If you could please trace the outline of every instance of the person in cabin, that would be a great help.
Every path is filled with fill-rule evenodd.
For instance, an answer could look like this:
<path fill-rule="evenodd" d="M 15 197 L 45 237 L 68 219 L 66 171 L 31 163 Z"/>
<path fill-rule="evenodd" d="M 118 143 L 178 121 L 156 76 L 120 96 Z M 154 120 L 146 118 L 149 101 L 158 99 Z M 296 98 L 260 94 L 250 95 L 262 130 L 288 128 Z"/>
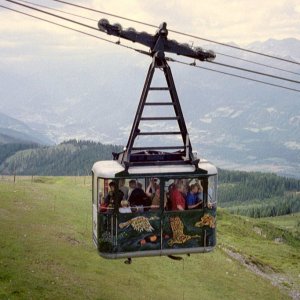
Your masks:
<path fill-rule="evenodd" d="M 130 180 L 129 183 L 128 198 L 126 199 L 129 199 L 131 194 L 134 189 L 136 189 L 137 185 L 137 181 L 134 179 Z"/>
<path fill-rule="evenodd" d="M 151 205 L 151 199 L 147 195 L 142 188 L 142 185 L 138 185 L 137 181 L 136 183 L 135 181 L 137 187 L 132 190 L 128 199 L 131 208 L 135 207 L 135 210 L 138 212 L 142 212 L 145 210 L 149 210 Z M 130 181 L 129 184 L 130 186 Z"/>
<path fill-rule="evenodd" d="M 201 185 L 199 183 L 195 183 L 190 186 L 190 190 L 187 195 L 186 202 L 188 210 L 189 209 L 198 209 L 202 206 L 203 202 L 203 196 L 201 195 L 203 190 Z"/>
<path fill-rule="evenodd" d="M 130 206 L 129 208 L 129 204 L 128 200 L 122 200 L 121 203 L 121 207 L 120 205 L 119 212 L 122 213 L 130 213 L 132 212 Z"/>
<path fill-rule="evenodd" d="M 119 190 L 121 190 L 122 191 L 124 195 L 124 199 L 126 200 L 128 199 L 128 195 L 129 189 L 126 185 L 125 187 L 125 179 L 120 179 L 119 182 Z"/>
<path fill-rule="evenodd" d="M 136 184 L 137 188 L 143 189 L 143 186 L 141 182 L 137 181 Z"/>
<path fill-rule="evenodd" d="M 110 191 L 109 192 L 105 198 L 105 204 L 108 209 L 113 209 L 115 204 L 118 203 L 118 206 L 120 206 L 122 199 L 123 201 L 124 194 L 121 190 L 117 189 L 117 185 L 115 181 L 111 181 L 109 184 Z"/>
<path fill-rule="evenodd" d="M 184 192 L 185 190 L 184 185 L 182 181 L 178 181 L 170 190 L 171 209 L 172 210 L 185 210 L 186 200 L 185 202 Z"/>
<path fill-rule="evenodd" d="M 151 179 L 148 186 L 146 190 L 146 194 L 151 200 L 151 209 L 158 209 L 160 206 L 160 190 L 159 179 L 155 178 L 151 178 Z"/>
<path fill-rule="evenodd" d="M 201 181 L 200 181 L 196 183 L 198 187 L 198 201 L 202 203 L 203 206 L 204 196 L 204 191 L 203 187 L 201 183 Z"/>

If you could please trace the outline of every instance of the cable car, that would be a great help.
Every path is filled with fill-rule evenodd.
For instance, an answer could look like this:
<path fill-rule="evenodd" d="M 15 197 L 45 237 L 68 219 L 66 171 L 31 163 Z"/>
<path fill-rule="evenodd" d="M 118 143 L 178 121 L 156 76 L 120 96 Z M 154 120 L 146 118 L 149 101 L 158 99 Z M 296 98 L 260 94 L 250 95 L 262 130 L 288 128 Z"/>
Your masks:
<path fill-rule="evenodd" d="M 200 158 L 193 152 L 171 71 L 164 54 L 167 51 L 203 60 L 213 59 L 214 53 L 196 50 L 167 39 L 167 30 L 164 22 L 154 36 L 136 33 L 132 36 L 132 30 L 127 31 L 110 24 L 107 20 L 100 21 L 99 26 L 100 30 L 119 37 L 130 39 L 134 36 L 134 41 L 150 46 L 152 59 L 142 93 L 127 145 L 121 153 L 113 153 L 112 161 L 99 161 L 94 164 L 92 170 L 93 240 L 101 256 L 108 259 L 127 258 L 129 263 L 132 257 L 136 257 L 186 254 L 208 252 L 213 250 L 216 244 L 217 172 L 217 168 L 205 159 Z M 166 86 L 153 86 L 152 82 L 155 71 L 165 76 Z M 160 114 L 152 116 L 145 112 L 146 108 L 154 108 L 159 112 L 164 111 L 165 106 L 169 108 L 168 115 L 162 116 Z M 139 137 L 147 137 L 150 142 L 136 146 Z M 160 123 L 164 131 L 146 131 L 148 127 L 155 128 Z M 160 101 L 152 101 L 151 93 L 159 93 Z M 178 129 L 174 131 L 174 124 L 168 127 L 167 122 L 175 122 Z M 142 126 L 146 122 L 152 122 L 155 126 Z M 169 138 L 175 136 L 176 144 Z"/>

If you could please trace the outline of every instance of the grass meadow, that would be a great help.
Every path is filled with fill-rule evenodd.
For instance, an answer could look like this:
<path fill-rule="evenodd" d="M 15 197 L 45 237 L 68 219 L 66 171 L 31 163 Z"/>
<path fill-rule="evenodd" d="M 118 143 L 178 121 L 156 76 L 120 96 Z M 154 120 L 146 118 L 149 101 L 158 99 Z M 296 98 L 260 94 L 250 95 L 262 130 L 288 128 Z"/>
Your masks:
<path fill-rule="evenodd" d="M 0 177 L 0 299 L 158 299 L 271 299 L 297 299 L 300 283 L 300 240 L 293 228 L 286 228 L 272 220 L 257 220 L 230 215 L 221 209 L 218 213 L 217 225 L 218 235 L 218 245 L 213 253 L 184 256 L 182 261 L 175 261 L 166 257 L 140 258 L 134 259 L 131 265 L 124 264 L 122 260 L 106 260 L 99 256 L 92 242 L 91 199 L 91 177 L 15 177 Z M 299 214 L 295 222 L 299 221 Z"/>

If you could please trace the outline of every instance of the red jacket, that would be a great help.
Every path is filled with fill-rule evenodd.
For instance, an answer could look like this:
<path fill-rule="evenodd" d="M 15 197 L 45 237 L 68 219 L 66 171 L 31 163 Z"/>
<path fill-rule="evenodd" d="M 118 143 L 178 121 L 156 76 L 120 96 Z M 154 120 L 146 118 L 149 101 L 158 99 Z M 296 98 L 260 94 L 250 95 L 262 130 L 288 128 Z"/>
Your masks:
<path fill-rule="evenodd" d="M 180 210 L 176 207 L 179 205 L 182 206 L 183 209 L 185 209 L 185 199 L 181 192 L 176 188 L 173 188 L 170 192 L 171 206 L 172 210 Z"/>

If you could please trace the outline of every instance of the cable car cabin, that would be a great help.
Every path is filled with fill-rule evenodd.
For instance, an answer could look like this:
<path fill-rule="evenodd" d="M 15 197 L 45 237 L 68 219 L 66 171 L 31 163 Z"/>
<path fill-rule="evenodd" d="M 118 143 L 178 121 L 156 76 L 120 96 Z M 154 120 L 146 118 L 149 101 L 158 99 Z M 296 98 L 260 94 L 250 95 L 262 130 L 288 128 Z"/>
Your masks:
<path fill-rule="evenodd" d="M 216 207 L 217 169 L 207 161 L 195 159 L 180 104 L 173 77 L 165 55 L 165 51 L 193 58 L 202 61 L 215 59 L 214 53 L 188 47 L 168 39 L 168 31 L 165 22 L 161 24 L 154 35 L 123 30 L 120 26 L 111 25 L 108 21 L 103 19 L 98 22 L 99 30 L 109 34 L 139 43 L 151 48 L 147 55 L 152 56 L 152 62 L 149 67 L 142 93 L 127 144 L 122 153 L 113 153 L 114 160 L 96 162 L 92 168 L 93 176 L 93 238 L 100 255 L 106 258 L 124 258 L 206 252 L 210 251 L 216 246 Z M 152 80 L 156 71 L 158 76 L 165 77 L 166 85 L 157 84 L 159 77 L 154 80 L 152 86 Z M 142 142 L 147 136 L 149 141 Z"/>
<path fill-rule="evenodd" d="M 117 160 L 111 161 L 100 161 L 95 163 L 92 168 L 93 180 L 92 198 L 93 202 L 93 239 L 99 253 L 102 257 L 111 259 L 191 253 L 200 253 L 212 251 L 216 244 L 216 208 L 217 168 L 207 161 L 201 160 L 196 167 L 190 164 L 185 165 L 133 166 L 126 170 Z"/>

